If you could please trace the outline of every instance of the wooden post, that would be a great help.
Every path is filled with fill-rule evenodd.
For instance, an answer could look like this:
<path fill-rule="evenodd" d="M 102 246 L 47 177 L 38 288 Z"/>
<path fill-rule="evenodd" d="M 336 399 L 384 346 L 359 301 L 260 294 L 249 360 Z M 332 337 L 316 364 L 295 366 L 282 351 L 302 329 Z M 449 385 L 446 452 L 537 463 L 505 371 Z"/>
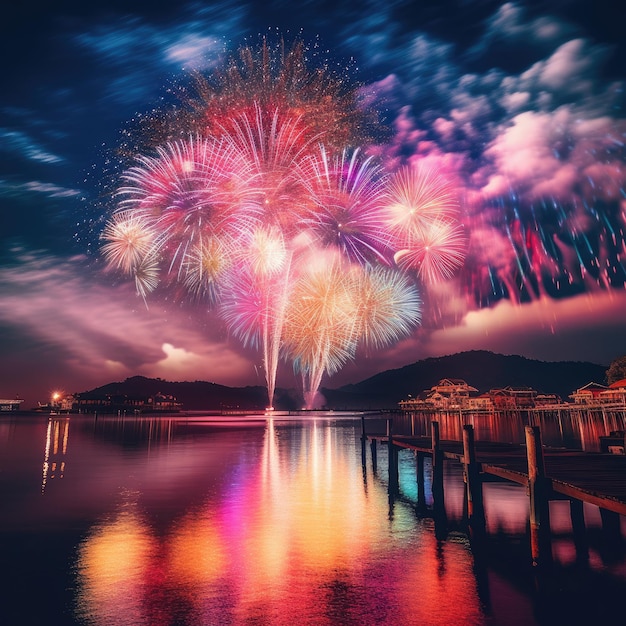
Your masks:
<path fill-rule="evenodd" d="M 393 443 L 393 436 L 392 432 L 393 420 L 388 417 L 387 422 L 388 457 L 388 489 L 390 493 L 396 494 L 399 489 L 398 456 L 396 447 Z"/>
<path fill-rule="evenodd" d="M 603 548 L 602 552 L 603 560 L 607 563 L 617 562 L 623 555 L 623 547 L 620 529 L 620 516 L 616 513 L 603 508 L 599 508 L 602 524 L 603 544 Z"/>
<path fill-rule="evenodd" d="M 436 421 L 431 421 L 431 439 L 432 455 L 432 459 L 433 471 L 437 464 L 438 466 L 440 447 L 440 438 L 439 423 Z"/>
<path fill-rule="evenodd" d="M 439 493 L 443 497 L 443 458 L 441 453 L 439 423 L 436 421 L 431 421 L 431 428 L 432 460 L 433 475 L 432 482 L 432 490 L 433 496 L 435 499 Z"/>
<path fill-rule="evenodd" d="M 586 534 L 586 528 L 585 524 L 583 502 L 576 499 L 570 499 L 570 513 L 576 553 L 576 559 L 579 564 L 586 564 L 589 560 L 588 542 Z"/>
<path fill-rule="evenodd" d="M 474 431 L 472 425 L 463 425 L 464 470 L 465 474 L 467 501 L 467 513 L 470 526 L 475 530 L 484 529 L 485 522 L 482 483 L 476 458 L 475 450 Z"/>
<path fill-rule="evenodd" d="M 377 469 L 377 439 L 373 438 L 370 445 L 371 449 L 372 463 L 373 472 L 376 473 Z"/>
<path fill-rule="evenodd" d="M 366 446 L 367 438 L 365 424 L 365 417 L 363 414 L 361 417 L 361 427 L 362 431 L 361 436 L 361 449 L 362 465 L 365 469 L 366 465 Z"/>
<path fill-rule="evenodd" d="M 443 456 L 440 444 L 440 438 L 439 423 L 436 421 L 431 421 L 432 467 L 433 471 L 432 480 L 433 510 L 433 516 L 435 524 L 435 535 L 437 539 L 442 540 L 447 537 L 447 515 L 445 509 L 445 505 L 443 475 Z"/>
<path fill-rule="evenodd" d="M 533 566 L 547 566 L 551 564 L 552 560 L 550 533 L 548 481 L 545 474 L 543 451 L 539 426 L 525 426 L 529 482 L 531 552 Z"/>
<path fill-rule="evenodd" d="M 418 513 L 424 513 L 426 509 L 425 483 L 424 464 L 424 454 L 417 451 L 416 466 L 417 490 L 417 507 Z"/>

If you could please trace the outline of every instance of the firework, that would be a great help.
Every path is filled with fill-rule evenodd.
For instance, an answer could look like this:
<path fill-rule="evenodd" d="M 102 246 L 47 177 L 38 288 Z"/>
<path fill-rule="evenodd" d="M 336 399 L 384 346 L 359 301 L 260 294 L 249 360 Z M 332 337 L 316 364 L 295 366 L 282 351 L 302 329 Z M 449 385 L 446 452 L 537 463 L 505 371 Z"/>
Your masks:
<path fill-rule="evenodd" d="M 421 301 L 416 287 L 409 277 L 399 271 L 380 266 L 361 268 L 353 273 L 355 294 L 354 299 L 357 305 L 355 332 L 359 342 L 367 348 L 380 349 L 392 344 L 404 336 L 408 336 L 421 320 Z"/>
<path fill-rule="evenodd" d="M 226 281 L 223 296 L 220 303 L 221 315 L 232 334 L 240 340 L 244 346 L 249 346 L 255 349 L 262 349 L 263 363 L 268 391 L 269 406 L 272 407 L 276 381 L 276 372 L 279 360 L 290 275 L 289 260 L 285 259 L 281 264 L 281 270 L 277 271 L 258 273 L 254 271 L 254 264 L 250 263 L 237 267 L 237 271 L 231 271 Z"/>
<path fill-rule="evenodd" d="M 458 211 L 458 202 L 448 181 L 439 174 L 429 169 L 403 167 L 394 174 L 387 189 L 387 214 L 388 226 L 399 247 L 411 247 L 417 237 L 423 239 L 433 221 L 454 220 Z"/>
<path fill-rule="evenodd" d="M 255 215 L 250 200 L 249 182 L 245 176 L 250 174 L 245 162 L 223 143 L 197 137 L 188 140 L 169 144 L 157 149 L 155 157 L 139 156 L 137 165 L 128 170 L 122 178 L 125 183 L 119 190 L 121 212 L 132 212 L 143 220 L 147 227 L 157 233 L 154 244 L 161 254 L 170 261 L 170 267 L 184 268 L 188 250 L 200 243 L 207 233 L 236 232 L 241 226 L 244 210 L 246 220 L 254 219 Z"/>
<path fill-rule="evenodd" d="M 262 351 L 270 406 L 273 401 L 279 357 L 290 359 L 301 376 L 308 407 L 325 374 L 332 375 L 357 354 L 360 345 L 366 350 L 383 348 L 409 334 L 420 321 L 420 301 L 415 279 L 426 283 L 450 277 L 463 260 L 463 237 L 455 222 L 457 207 L 447 184 L 433 172 L 404 169 L 392 175 L 358 148 L 364 117 L 356 106 L 356 89 L 348 87 L 345 79 L 323 68 L 310 71 L 305 64 L 305 49 L 300 43 L 287 51 L 281 46 L 272 50 L 264 40 L 258 50 L 246 47 L 219 72 L 197 82 L 197 96 L 184 111 L 178 109 L 170 116 L 159 114 L 149 142 L 161 138 L 146 154 L 140 153 L 122 176 L 116 196 L 117 208 L 103 232 L 102 251 L 110 266 L 132 276 L 143 299 L 160 284 L 181 286 L 195 299 L 206 301 L 242 346 Z"/>
<path fill-rule="evenodd" d="M 243 115 L 229 121 L 232 133 L 224 138 L 235 154 L 248 164 L 250 175 L 250 198 L 255 202 L 262 220 L 264 224 L 270 224 L 293 236 L 298 230 L 302 213 L 309 201 L 309 197 L 304 187 L 303 169 L 300 165 L 316 146 L 311 139 L 306 139 L 306 134 L 301 127 L 300 118 L 280 114 L 276 111 L 269 120 L 265 120 L 261 110 L 256 103 L 253 108 L 253 115 Z"/>
<path fill-rule="evenodd" d="M 264 37 L 259 47 L 242 46 L 237 55 L 228 61 L 224 70 L 217 70 L 210 78 L 196 76 L 196 97 L 190 101 L 195 114 L 193 118 L 200 132 L 214 136 L 230 136 L 236 131 L 231 124 L 243 116 L 253 120 L 260 111 L 264 126 L 269 127 L 268 123 L 278 110 L 279 115 L 299 118 L 298 126 L 304 141 L 320 140 L 327 145 L 342 148 L 347 145 L 353 145 L 363 139 L 364 114 L 357 106 L 357 86 L 348 77 L 330 72 L 324 63 L 311 71 L 307 56 L 312 56 L 303 42 L 297 41 L 288 49 L 282 41 L 273 47 Z M 187 125 L 190 119 L 186 118 L 182 121 Z"/>
<path fill-rule="evenodd" d="M 231 273 L 226 297 L 222 303 L 223 316 L 229 327 L 244 343 L 262 347 L 264 368 L 268 391 L 269 407 L 272 407 L 282 338 L 283 323 L 290 278 L 291 252 L 286 249 L 285 242 L 281 232 L 275 228 L 258 228 L 246 234 L 239 242 L 239 251 L 235 256 L 238 271 Z"/>
<path fill-rule="evenodd" d="M 402 249 L 395 253 L 394 258 L 399 267 L 405 269 L 415 269 L 420 279 L 428 283 L 432 283 L 451 278 L 463 263 L 465 256 L 466 243 L 463 230 L 460 225 L 445 219 L 431 221 L 426 228 L 412 238 L 412 248 Z"/>
<path fill-rule="evenodd" d="M 130 211 L 121 211 L 113 215 L 105 227 L 100 239 L 106 242 L 102 247 L 102 252 L 107 258 L 110 265 L 128 274 L 133 274 L 150 252 L 154 243 L 154 234 L 143 217 Z"/>
<path fill-rule="evenodd" d="M 199 299 L 207 298 L 211 304 L 219 301 L 221 285 L 224 281 L 233 263 L 235 244 L 231 237 L 225 235 L 219 236 L 209 234 L 198 239 L 189 249 L 184 262 L 184 275 L 183 282 L 188 291 Z"/>
<path fill-rule="evenodd" d="M 472 226 L 463 278 L 468 291 L 473 294 L 478 305 L 485 306 L 502 299 L 508 299 L 514 303 L 519 304 L 546 297 L 561 298 L 592 290 L 622 287 L 626 284 L 626 271 L 623 264 L 623 255 L 625 234 L 624 221 L 617 204 L 603 203 L 592 205 L 575 196 L 569 202 L 559 202 L 554 198 L 540 200 L 528 205 L 521 194 L 510 190 L 509 194 L 491 199 L 484 204 L 479 215 L 470 216 Z"/>
<path fill-rule="evenodd" d="M 337 371 L 354 356 L 356 346 L 355 339 L 355 319 L 356 305 L 350 279 L 340 261 L 333 257 L 329 259 L 323 255 L 307 263 L 307 270 L 298 278 L 290 292 L 285 321 L 285 353 L 293 360 L 295 368 L 303 374 L 303 378 L 306 382 L 305 396 L 309 402 L 318 389 L 324 373 L 332 374 Z"/>
<path fill-rule="evenodd" d="M 350 260 L 358 263 L 377 262 L 388 263 L 390 256 L 390 242 L 384 221 L 384 178 L 380 166 L 374 165 L 371 157 L 360 161 L 357 149 L 351 155 L 345 150 L 332 160 L 322 145 L 319 158 L 312 159 L 305 165 L 311 168 L 311 174 L 304 179 L 310 182 L 308 189 L 313 204 L 303 225 L 310 229 L 322 247 L 335 247 Z"/>

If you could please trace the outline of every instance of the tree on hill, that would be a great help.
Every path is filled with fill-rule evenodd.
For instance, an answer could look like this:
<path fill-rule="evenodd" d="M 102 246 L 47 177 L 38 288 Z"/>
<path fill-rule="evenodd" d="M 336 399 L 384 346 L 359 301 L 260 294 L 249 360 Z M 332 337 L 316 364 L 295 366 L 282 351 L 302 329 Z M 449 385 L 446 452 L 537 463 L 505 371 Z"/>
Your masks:
<path fill-rule="evenodd" d="M 626 378 L 626 356 L 622 356 L 612 361 L 606 373 L 607 381 L 609 385 L 613 383 Z"/>

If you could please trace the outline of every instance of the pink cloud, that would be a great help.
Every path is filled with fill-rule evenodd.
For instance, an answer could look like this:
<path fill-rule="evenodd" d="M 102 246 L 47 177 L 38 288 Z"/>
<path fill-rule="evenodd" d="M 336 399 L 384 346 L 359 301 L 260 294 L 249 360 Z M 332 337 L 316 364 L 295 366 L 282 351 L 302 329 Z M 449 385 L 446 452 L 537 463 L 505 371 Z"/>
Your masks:
<path fill-rule="evenodd" d="M 2 395 L 19 393 L 31 403 L 46 399 L 51 387 L 61 386 L 67 391 L 79 391 L 137 374 L 176 380 L 204 380 L 229 385 L 259 383 L 252 357 L 242 352 L 236 343 L 231 344 L 219 325 L 198 314 L 197 308 L 171 306 L 155 300 L 148 309 L 128 285 L 110 287 L 89 281 L 82 258 L 63 262 L 53 257 L 39 256 L 24 260 L 19 268 L 5 268 L 0 273 L 0 287 L 4 296 L 0 301 L 0 323 L 12 329 L 12 334 L 25 337 L 26 346 L 17 346 L 14 360 L 6 353 L 1 366 Z M 30 345 L 36 345 L 48 358 L 22 364 L 20 352 L 28 352 Z M 12 380 L 15 390 L 7 388 Z"/>
<path fill-rule="evenodd" d="M 583 39 L 576 39 L 567 42 L 560 46 L 549 58 L 534 65 L 521 76 L 522 80 L 537 81 L 540 86 L 554 92 L 564 90 L 569 93 L 589 93 L 593 83 L 591 77 L 596 63 L 594 53 Z"/>
<path fill-rule="evenodd" d="M 422 346 L 424 353 L 433 356 L 458 352 L 463 350 L 484 349 L 506 354 L 516 354 L 547 361 L 565 360 L 588 361 L 608 365 L 611 360 L 626 353 L 626 324 L 623 313 L 626 303 L 626 292 L 596 292 L 593 296 L 586 294 L 562 300 L 541 299 L 532 303 L 516 306 L 509 302 L 501 302 L 493 308 L 468 312 L 462 323 L 456 327 L 437 330 L 428 336 L 428 342 Z"/>

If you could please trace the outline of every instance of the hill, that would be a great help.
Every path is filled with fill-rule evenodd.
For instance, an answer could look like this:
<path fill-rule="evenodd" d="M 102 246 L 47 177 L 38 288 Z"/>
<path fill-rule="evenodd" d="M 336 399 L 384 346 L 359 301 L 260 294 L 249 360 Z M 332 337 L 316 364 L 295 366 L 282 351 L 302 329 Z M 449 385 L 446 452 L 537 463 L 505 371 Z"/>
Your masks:
<path fill-rule="evenodd" d="M 182 382 L 175 382 L 138 376 L 134 376 L 120 382 L 112 382 L 84 393 L 97 397 L 101 397 L 109 394 L 114 396 L 123 395 L 130 397 L 147 397 L 160 393 L 176 397 L 183 405 L 184 410 L 218 410 L 228 408 L 235 408 L 244 410 L 261 409 L 267 407 L 267 389 L 262 386 L 230 387 L 204 381 Z M 293 396 L 293 392 L 282 390 L 276 390 L 276 400 L 282 408 L 289 409 L 299 408 L 297 400 Z"/>
<path fill-rule="evenodd" d="M 564 401 L 575 390 L 592 381 L 604 383 L 607 366 L 584 362 L 545 362 L 517 356 L 508 356 L 485 351 L 469 351 L 448 356 L 425 359 L 398 369 L 385 371 L 358 383 L 343 386 L 335 389 L 326 388 L 320 389 L 329 409 L 396 408 L 399 401 L 431 387 L 444 378 L 461 378 L 481 392 L 506 386 L 529 387 L 543 393 L 557 393 Z M 188 382 L 173 382 L 136 376 L 123 381 L 111 383 L 88 392 L 95 395 L 127 395 L 131 397 L 148 396 L 158 393 L 175 396 L 182 403 L 185 410 L 215 410 L 230 407 L 246 410 L 266 408 L 267 400 L 266 390 L 264 386 L 230 387 L 202 381 Z M 294 389 L 277 389 L 274 404 L 277 409 L 287 410 L 301 408 L 300 394 Z"/>
<path fill-rule="evenodd" d="M 370 406 L 391 407 L 401 400 L 430 388 L 443 378 L 461 378 L 481 392 L 508 386 L 519 387 L 530 387 L 542 393 L 555 393 L 566 401 L 572 392 L 591 381 L 604 383 L 607 366 L 584 362 L 547 362 L 529 359 L 520 356 L 495 354 L 487 351 L 469 351 L 448 356 L 425 359 L 398 369 L 385 371 L 356 384 L 347 385 L 335 390 L 327 389 L 322 390 L 330 406 L 338 407 L 342 405 L 354 407 L 357 402 L 363 408 Z"/>

